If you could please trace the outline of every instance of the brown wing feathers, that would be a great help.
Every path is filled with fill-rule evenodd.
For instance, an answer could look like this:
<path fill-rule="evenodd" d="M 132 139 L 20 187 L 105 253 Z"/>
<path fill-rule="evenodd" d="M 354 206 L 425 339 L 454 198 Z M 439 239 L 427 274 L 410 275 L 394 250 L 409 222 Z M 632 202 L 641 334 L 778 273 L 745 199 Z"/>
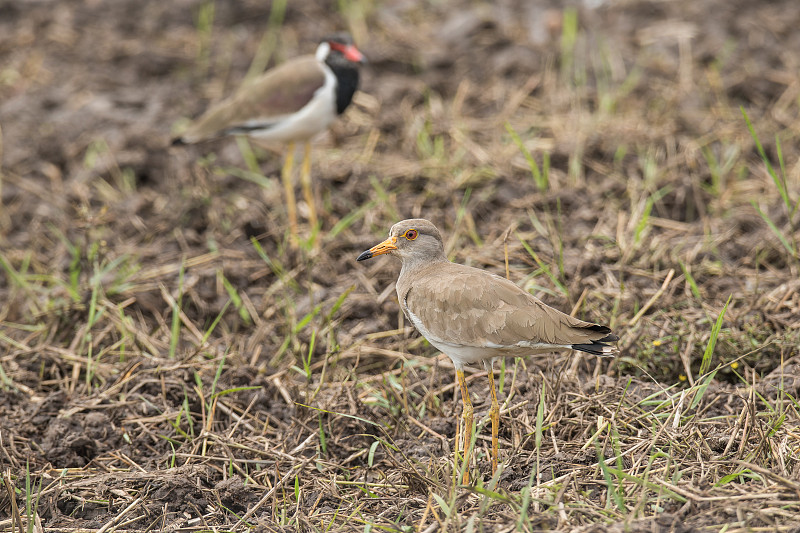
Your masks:
<path fill-rule="evenodd" d="M 547 306 L 509 281 L 480 270 L 452 263 L 437 264 L 435 269 L 421 269 L 417 271 L 413 283 L 414 289 L 406 297 L 409 308 L 437 336 L 447 342 L 476 346 L 494 345 L 512 346 L 524 341 L 563 345 L 577 344 L 581 348 L 590 347 L 599 342 L 610 342 L 616 339 L 607 327 L 582 321 Z M 447 285 L 441 282 L 443 274 L 449 279 Z M 592 348 L 593 352 L 601 345 Z"/>
<path fill-rule="evenodd" d="M 269 71 L 251 83 L 242 87 L 234 96 L 219 103 L 210 109 L 182 136 L 181 141 L 190 143 L 238 132 L 245 133 L 250 130 L 264 128 L 284 117 L 302 109 L 325 83 L 325 74 L 314 56 L 308 55 L 283 64 Z"/>

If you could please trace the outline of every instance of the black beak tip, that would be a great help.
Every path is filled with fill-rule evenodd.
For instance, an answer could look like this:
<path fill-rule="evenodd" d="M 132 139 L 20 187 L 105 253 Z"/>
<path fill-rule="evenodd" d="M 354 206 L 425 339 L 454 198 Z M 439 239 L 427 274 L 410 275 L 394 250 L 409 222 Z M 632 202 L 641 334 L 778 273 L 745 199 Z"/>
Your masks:
<path fill-rule="evenodd" d="M 357 261 L 363 261 L 369 259 L 373 257 L 373 253 L 368 250 L 363 252 L 357 257 Z"/>

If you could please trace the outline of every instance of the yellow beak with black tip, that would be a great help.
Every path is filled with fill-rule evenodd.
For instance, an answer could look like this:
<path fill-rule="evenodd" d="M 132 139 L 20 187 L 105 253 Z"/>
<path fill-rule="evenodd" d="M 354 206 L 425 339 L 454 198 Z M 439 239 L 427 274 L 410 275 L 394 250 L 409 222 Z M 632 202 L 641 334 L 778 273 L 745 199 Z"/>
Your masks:
<path fill-rule="evenodd" d="M 358 256 L 357 261 L 363 261 L 371 258 L 375 256 L 389 253 L 397 249 L 396 243 L 398 237 L 392 236 L 382 242 L 365 251 Z"/>

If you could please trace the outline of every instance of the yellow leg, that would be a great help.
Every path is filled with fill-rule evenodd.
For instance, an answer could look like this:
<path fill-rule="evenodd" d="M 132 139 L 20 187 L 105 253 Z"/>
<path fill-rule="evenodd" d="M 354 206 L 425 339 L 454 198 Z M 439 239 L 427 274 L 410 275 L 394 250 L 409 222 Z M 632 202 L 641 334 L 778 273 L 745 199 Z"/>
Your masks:
<path fill-rule="evenodd" d="M 292 173 L 294 160 L 295 142 L 289 142 L 286 158 L 282 170 L 282 179 L 285 191 L 290 232 L 291 243 L 294 243 L 298 233 L 297 222 L 297 218 L 296 201 L 292 181 Z"/>
<path fill-rule="evenodd" d="M 498 462 L 498 442 L 499 420 L 499 405 L 496 394 L 493 370 L 493 359 L 484 362 L 484 366 L 487 370 L 491 395 L 491 406 L 490 413 L 492 428 L 492 476 L 496 473 Z"/>
<path fill-rule="evenodd" d="M 464 459 L 466 466 L 463 483 L 469 483 L 470 455 L 470 444 L 472 439 L 473 429 L 473 408 L 467 387 L 463 370 L 459 368 L 456 372 L 462 394 L 463 411 L 462 415 L 465 425 L 464 432 L 463 447 Z"/>
<path fill-rule="evenodd" d="M 314 231 L 317 225 L 317 216 L 315 202 L 312 185 L 311 174 L 311 147 L 310 142 L 306 141 L 304 147 L 304 155 L 301 172 L 301 183 L 305 199 L 308 205 L 309 213 L 309 222 L 312 232 Z"/>

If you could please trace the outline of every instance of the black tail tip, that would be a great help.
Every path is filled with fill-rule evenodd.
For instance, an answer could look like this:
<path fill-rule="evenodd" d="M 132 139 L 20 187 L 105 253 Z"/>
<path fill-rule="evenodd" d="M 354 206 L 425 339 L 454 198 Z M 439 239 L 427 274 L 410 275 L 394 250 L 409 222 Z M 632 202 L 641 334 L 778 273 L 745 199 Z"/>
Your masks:
<path fill-rule="evenodd" d="M 598 333 L 602 333 L 609 334 L 611 333 L 611 329 L 607 326 L 605 326 L 597 324 L 592 324 L 584 328 Z"/>
<path fill-rule="evenodd" d="M 596 341 L 590 344 L 575 344 L 571 345 L 571 349 L 602 357 L 614 357 L 618 352 L 618 348 Z"/>

